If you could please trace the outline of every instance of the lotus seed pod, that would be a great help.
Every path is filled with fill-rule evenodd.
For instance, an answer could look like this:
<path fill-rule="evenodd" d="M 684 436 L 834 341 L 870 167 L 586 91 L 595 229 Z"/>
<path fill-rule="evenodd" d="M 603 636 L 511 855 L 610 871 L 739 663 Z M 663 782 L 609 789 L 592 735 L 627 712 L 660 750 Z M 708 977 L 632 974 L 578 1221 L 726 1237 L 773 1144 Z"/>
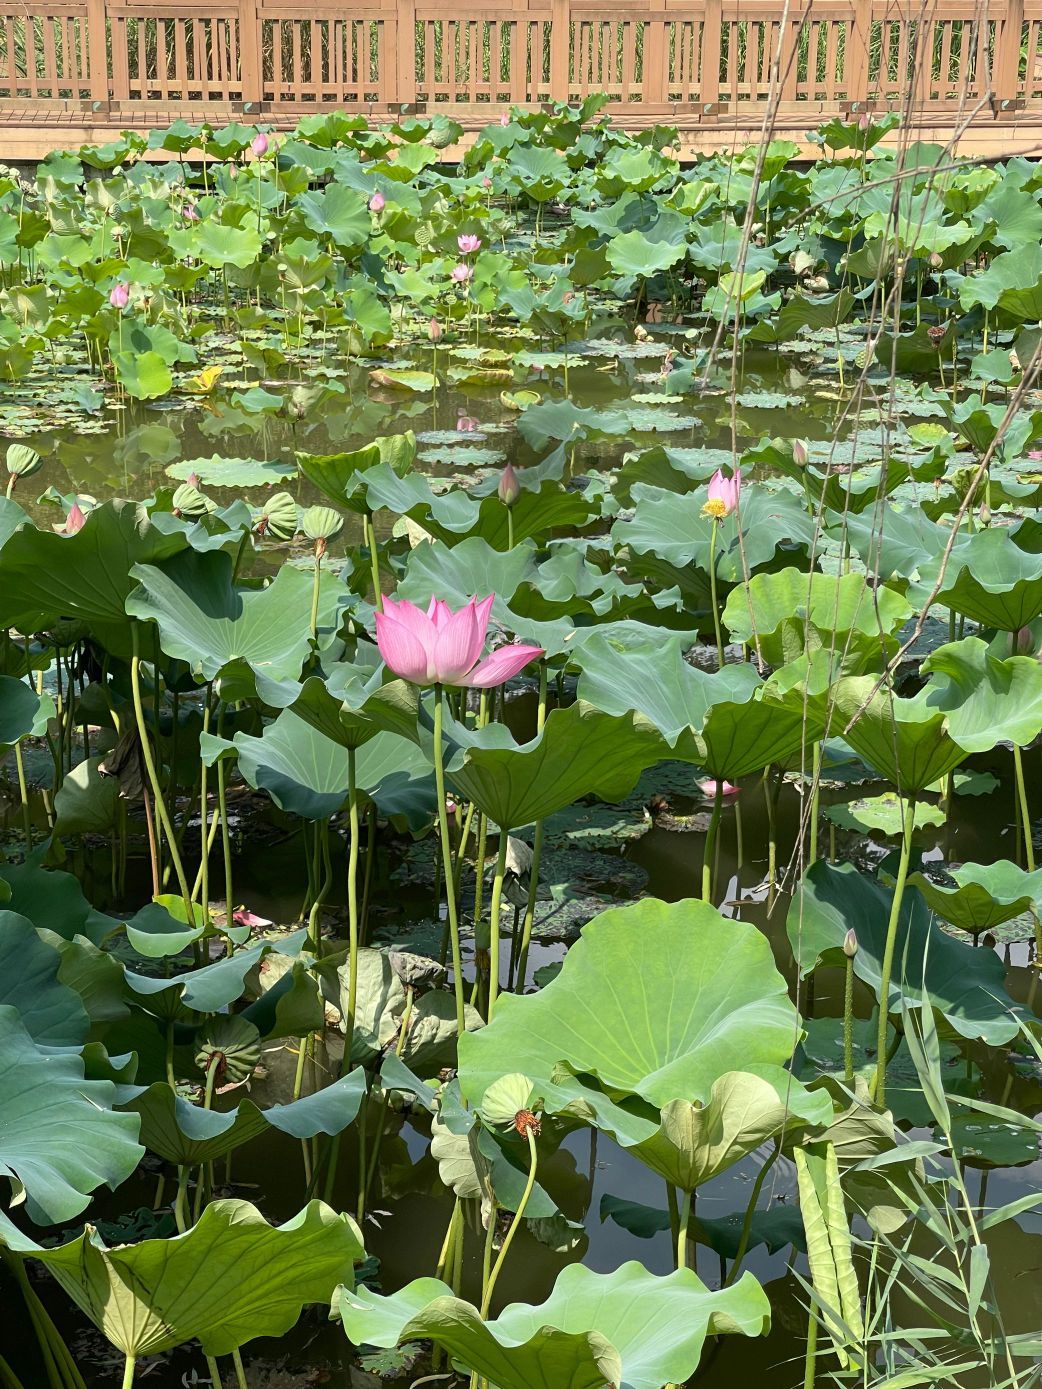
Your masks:
<path fill-rule="evenodd" d="M 29 446 L 22 444 L 12 444 L 7 448 L 6 459 L 7 472 L 13 477 L 22 478 L 31 476 L 41 469 L 44 464 L 40 454 Z"/>
<path fill-rule="evenodd" d="M 288 492 L 273 493 L 268 500 L 267 505 L 255 523 L 254 528 L 259 534 L 268 535 L 275 540 L 284 541 L 292 539 L 298 529 L 298 510 L 296 502 Z"/>
<path fill-rule="evenodd" d="M 327 541 L 338 533 L 343 525 L 343 517 L 331 507 L 313 506 L 306 510 L 302 519 L 301 529 L 308 539 L 314 541 Z"/>

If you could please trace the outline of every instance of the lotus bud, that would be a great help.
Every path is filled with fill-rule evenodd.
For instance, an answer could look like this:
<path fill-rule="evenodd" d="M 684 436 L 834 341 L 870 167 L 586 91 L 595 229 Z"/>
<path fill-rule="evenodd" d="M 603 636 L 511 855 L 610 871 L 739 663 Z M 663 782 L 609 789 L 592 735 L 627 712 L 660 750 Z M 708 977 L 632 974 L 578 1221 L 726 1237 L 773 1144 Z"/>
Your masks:
<path fill-rule="evenodd" d="M 86 523 L 86 515 L 74 500 L 67 515 L 63 531 L 64 535 L 72 535 L 78 533 Z"/>
<path fill-rule="evenodd" d="M 979 512 L 979 517 L 981 525 L 986 527 L 990 525 L 992 518 L 992 513 L 990 508 L 986 502 L 981 505 Z"/>
<path fill-rule="evenodd" d="M 514 505 L 520 496 L 520 487 L 517 474 L 512 464 L 508 462 L 502 471 L 498 485 L 498 496 L 502 503 L 509 507 Z"/>
<path fill-rule="evenodd" d="M 503 128 L 510 124 L 510 117 L 509 113 L 505 112 L 500 115 L 500 124 Z"/>
<path fill-rule="evenodd" d="M 858 121 L 858 131 L 865 132 L 869 130 L 871 123 L 870 118 L 867 112 L 862 112 Z"/>
<path fill-rule="evenodd" d="M 186 480 L 189 485 L 198 488 L 201 482 L 200 475 L 196 472 L 192 471 Z"/>
<path fill-rule="evenodd" d="M 1014 642 L 1014 654 L 1025 654 L 1029 652 L 1033 649 L 1034 641 L 1032 632 L 1030 626 L 1023 626 L 1015 633 Z"/>
<path fill-rule="evenodd" d="M 371 212 L 378 213 L 382 211 L 385 206 L 386 201 L 383 194 L 378 191 L 373 193 L 368 202 L 368 207 Z"/>
<path fill-rule="evenodd" d="M 843 947 L 844 954 L 848 959 L 853 960 L 857 955 L 859 948 L 858 938 L 854 929 L 849 927 L 844 938 Z"/>
<path fill-rule="evenodd" d="M 459 262 L 453 269 L 451 273 L 451 279 L 458 284 L 463 284 L 467 282 L 472 278 L 473 270 L 471 266 L 463 262 Z"/>
<path fill-rule="evenodd" d="M 794 463 L 800 467 L 805 467 L 809 460 L 809 451 L 806 441 L 799 439 L 793 441 L 792 448 Z"/>
<path fill-rule="evenodd" d="M 8 447 L 6 455 L 6 467 L 11 479 L 9 490 L 12 490 L 17 479 L 31 476 L 41 469 L 44 464 L 40 454 L 34 449 L 24 444 L 13 444 Z"/>
<path fill-rule="evenodd" d="M 441 324 L 437 317 L 432 316 L 428 325 L 428 338 L 431 343 L 436 344 L 441 341 L 443 334 L 443 329 Z"/>
<path fill-rule="evenodd" d="M 266 134 L 262 132 L 258 132 L 253 138 L 250 147 L 253 153 L 257 158 L 261 158 L 268 152 L 269 146 L 269 140 Z"/>
<path fill-rule="evenodd" d="M 491 177 L 485 175 L 482 180 L 482 186 L 487 189 L 491 188 L 493 186 Z"/>
<path fill-rule="evenodd" d="M 109 299 L 110 305 L 117 310 L 123 310 L 129 302 L 130 293 L 128 284 L 122 281 L 117 281 L 110 290 Z"/>
<path fill-rule="evenodd" d="M 929 258 L 929 265 L 931 269 L 938 270 L 942 268 L 944 263 L 943 258 L 939 252 L 933 251 Z"/>

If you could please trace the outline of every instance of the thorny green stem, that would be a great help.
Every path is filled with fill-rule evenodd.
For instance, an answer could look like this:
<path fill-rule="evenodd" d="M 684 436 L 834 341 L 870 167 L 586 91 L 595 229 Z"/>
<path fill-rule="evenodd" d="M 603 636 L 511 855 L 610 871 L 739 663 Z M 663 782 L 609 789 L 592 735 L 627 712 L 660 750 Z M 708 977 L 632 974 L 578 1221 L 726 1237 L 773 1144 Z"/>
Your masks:
<path fill-rule="evenodd" d="M 887 1060 L 887 1033 L 889 1014 L 889 994 L 901 907 L 909 866 L 914 823 L 915 795 L 906 798 L 900 859 L 888 925 L 881 971 L 877 1044 L 877 1066 L 872 1087 L 872 1099 L 881 1108 L 885 1107 L 885 1095 Z"/>
<path fill-rule="evenodd" d="M 845 962 L 844 1009 L 843 1029 L 844 1051 L 844 1083 L 849 1087 L 853 1086 L 854 1078 L 853 1047 L 854 1026 L 853 1003 L 854 979 L 854 961 L 852 957 L 846 956 Z"/>

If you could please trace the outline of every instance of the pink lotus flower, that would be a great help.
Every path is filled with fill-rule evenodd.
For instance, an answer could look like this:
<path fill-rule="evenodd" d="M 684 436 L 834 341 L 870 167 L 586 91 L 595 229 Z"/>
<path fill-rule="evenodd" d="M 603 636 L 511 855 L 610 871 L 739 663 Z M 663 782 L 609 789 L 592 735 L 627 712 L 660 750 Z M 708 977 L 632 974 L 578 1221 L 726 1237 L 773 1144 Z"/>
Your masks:
<path fill-rule="evenodd" d="M 718 520 L 730 515 L 735 509 L 738 503 L 741 484 L 741 471 L 737 468 L 729 478 L 719 468 L 711 477 L 708 486 L 708 496 L 703 508 L 703 514 Z"/>
<path fill-rule="evenodd" d="M 870 126 L 870 119 L 867 112 L 860 115 L 858 125 L 860 131 L 864 132 L 868 130 Z"/>
<path fill-rule="evenodd" d="M 370 198 L 368 204 L 369 210 L 374 213 L 379 213 L 385 206 L 386 201 L 383 195 L 377 191 Z"/>
<path fill-rule="evenodd" d="M 243 906 L 233 911 L 233 920 L 236 924 L 254 929 L 263 929 L 272 925 L 272 920 L 258 915 Z"/>
<path fill-rule="evenodd" d="M 190 222 L 200 221 L 198 209 L 195 203 L 189 203 L 184 206 L 182 210 L 182 215 L 184 220 Z"/>
<path fill-rule="evenodd" d="M 482 186 L 487 189 L 491 188 L 493 186 L 491 177 L 485 175 L 482 180 Z"/>
<path fill-rule="evenodd" d="M 262 132 L 258 132 L 253 138 L 250 146 L 253 153 L 258 159 L 262 157 L 269 151 L 269 140 L 266 134 Z"/>
<path fill-rule="evenodd" d="M 428 337 L 430 342 L 436 344 L 442 339 L 443 333 L 443 329 L 441 324 L 437 317 L 431 317 L 428 327 Z"/>
<path fill-rule="evenodd" d="M 723 798 L 733 798 L 740 793 L 740 787 L 725 780 L 722 784 L 711 778 L 707 778 L 698 783 L 700 792 L 705 799 L 715 799 L 719 785 Z"/>
<path fill-rule="evenodd" d="M 77 502 L 73 502 L 68 512 L 63 526 L 56 528 L 60 534 L 70 536 L 79 532 L 83 527 L 87 519 L 85 514 L 79 506 Z"/>
<path fill-rule="evenodd" d="M 472 278 L 473 272 L 473 268 L 468 264 L 461 262 L 454 267 L 451 273 L 451 277 L 454 282 L 458 284 L 462 284 L 467 282 Z"/>
<path fill-rule="evenodd" d="M 109 298 L 110 305 L 114 308 L 121 310 L 125 308 L 129 301 L 130 293 L 128 284 L 121 281 L 115 283 L 110 291 Z"/>
<path fill-rule="evenodd" d="M 473 432 L 477 430 L 480 422 L 474 417 L 466 414 L 460 414 L 457 419 L 456 428 L 458 432 Z"/>
<path fill-rule="evenodd" d="M 508 126 L 510 123 L 510 116 L 508 112 L 503 112 L 500 117 L 500 125 L 504 127 Z"/>
<path fill-rule="evenodd" d="M 807 465 L 809 457 L 808 447 L 805 441 L 798 439 L 793 441 L 792 449 L 793 453 L 793 461 L 797 466 L 804 467 Z"/>
<path fill-rule="evenodd" d="M 407 601 L 383 598 L 383 611 L 376 614 L 376 639 L 381 656 L 392 673 L 413 684 L 494 688 L 518 674 L 528 663 L 542 655 L 544 649 L 526 644 L 504 646 L 481 659 L 495 595 L 490 595 L 479 603 L 473 598 L 460 610 L 453 612 L 444 601 L 432 598 L 425 613 Z"/>
<path fill-rule="evenodd" d="M 508 462 L 502 471 L 497 488 L 499 498 L 506 506 L 512 506 L 518 499 L 520 495 L 520 487 L 517 474 L 512 464 Z"/>
<path fill-rule="evenodd" d="M 480 238 L 472 234 L 458 235 L 457 242 L 459 250 L 462 254 L 469 254 L 477 252 L 481 246 L 481 242 Z"/>

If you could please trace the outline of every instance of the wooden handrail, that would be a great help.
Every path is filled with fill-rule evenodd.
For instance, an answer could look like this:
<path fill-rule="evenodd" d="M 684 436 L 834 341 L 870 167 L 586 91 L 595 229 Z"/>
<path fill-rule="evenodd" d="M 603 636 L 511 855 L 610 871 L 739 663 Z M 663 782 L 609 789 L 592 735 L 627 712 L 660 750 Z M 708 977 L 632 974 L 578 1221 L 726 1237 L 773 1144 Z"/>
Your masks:
<path fill-rule="evenodd" d="M 830 114 L 868 106 L 901 108 L 911 92 L 918 112 L 951 112 L 961 103 L 990 103 L 995 111 L 1023 104 L 1042 107 L 1042 0 L 821 0 L 513 0 L 484 0 L 450 7 L 427 0 L 378 0 L 355 6 L 319 0 L 98 0 L 0 0 L 0 102 L 31 101 L 41 111 L 78 102 L 118 110 L 127 105 L 187 116 L 217 107 L 259 118 L 343 109 L 374 113 L 404 106 L 486 108 L 492 117 L 509 104 L 572 100 L 602 90 L 618 118 L 681 115 L 699 119 L 719 110 L 763 109 L 774 61 L 780 45 L 783 108 L 806 111 L 809 125 Z"/>

